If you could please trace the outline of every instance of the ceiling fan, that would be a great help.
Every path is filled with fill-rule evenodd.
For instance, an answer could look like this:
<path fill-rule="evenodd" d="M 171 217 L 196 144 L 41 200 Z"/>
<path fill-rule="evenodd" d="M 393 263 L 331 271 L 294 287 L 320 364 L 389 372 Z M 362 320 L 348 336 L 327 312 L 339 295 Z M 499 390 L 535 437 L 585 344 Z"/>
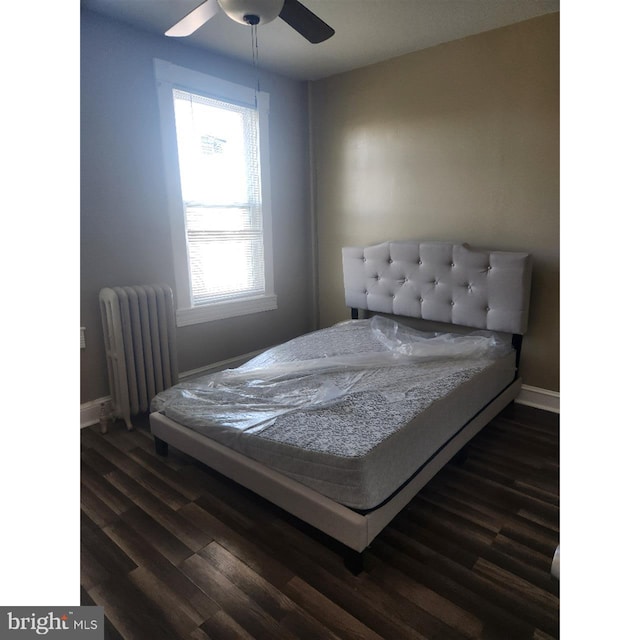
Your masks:
<path fill-rule="evenodd" d="M 206 0 L 185 16 L 164 34 L 173 37 L 184 37 L 190 35 L 218 13 L 220 9 L 229 17 L 239 23 L 253 26 L 265 24 L 274 20 L 279 17 L 311 43 L 320 43 L 331 37 L 336 31 L 297 0 Z"/>

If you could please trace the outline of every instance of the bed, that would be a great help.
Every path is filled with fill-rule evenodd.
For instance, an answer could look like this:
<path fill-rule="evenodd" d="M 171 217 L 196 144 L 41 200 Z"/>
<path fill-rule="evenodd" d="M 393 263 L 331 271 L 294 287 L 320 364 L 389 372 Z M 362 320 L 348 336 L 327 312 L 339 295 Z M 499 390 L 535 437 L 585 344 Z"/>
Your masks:
<path fill-rule="evenodd" d="M 158 454 L 167 456 L 169 444 L 246 487 L 342 543 L 349 568 L 357 574 L 362 568 L 363 552 L 390 521 L 441 468 L 517 395 L 522 385 L 518 372 L 522 336 L 527 328 L 532 260 L 528 253 L 481 250 L 455 243 L 391 241 L 365 247 L 346 247 L 342 252 L 346 306 L 351 308 L 351 319 L 296 338 L 263 353 L 240 367 L 185 381 L 158 395 L 153 401 L 150 423 Z"/>

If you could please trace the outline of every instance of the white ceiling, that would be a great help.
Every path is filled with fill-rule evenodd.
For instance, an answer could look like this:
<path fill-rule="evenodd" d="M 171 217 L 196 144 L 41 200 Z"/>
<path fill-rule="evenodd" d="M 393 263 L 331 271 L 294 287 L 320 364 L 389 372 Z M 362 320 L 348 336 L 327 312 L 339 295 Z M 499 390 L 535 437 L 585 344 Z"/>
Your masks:
<path fill-rule="evenodd" d="M 323 43 L 311 44 L 280 19 L 258 27 L 258 54 L 260 67 L 299 80 L 315 80 L 446 42 L 529 19 L 544 14 L 559 11 L 559 0 L 302 0 L 303 4 L 335 29 L 335 35 Z M 160 35 L 198 5 L 203 0 L 81 0 L 81 7 Z M 183 42 L 249 62 L 252 58 L 251 29 L 231 20 L 221 12 Z"/>

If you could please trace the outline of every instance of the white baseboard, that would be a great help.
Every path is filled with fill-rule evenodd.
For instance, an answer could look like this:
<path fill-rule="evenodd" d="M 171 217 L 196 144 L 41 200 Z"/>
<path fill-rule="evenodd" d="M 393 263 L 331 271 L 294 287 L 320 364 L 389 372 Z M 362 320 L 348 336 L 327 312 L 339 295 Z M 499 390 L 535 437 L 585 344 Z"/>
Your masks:
<path fill-rule="evenodd" d="M 516 403 L 560 414 L 560 393 L 532 386 L 522 385 L 521 391 L 515 400 Z M 262 352 L 258 351 L 253 353 L 222 361 L 203 367 L 180 373 L 178 377 L 180 381 L 194 376 L 238 366 Z M 110 402 L 111 398 L 107 396 L 80 405 L 80 412 L 81 416 L 80 423 L 81 428 L 90 426 L 99 422 L 101 403 Z"/>
<path fill-rule="evenodd" d="M 233 368 L 239 366 L 250 359 L 260 354 L 264 350 L 259 350 L 254 352 L 214 363 L 206 366 L 184 372 L 178 374 L 178 380 L 182 381 L 189 378 L 210 373 L 228 368 Z M 99 423 L 100 411 L 102 403 L 111 402 L 111 396 L 106 396 L 80 405 L 80 427 L 83 428 Z"/>
<path fill-rule="evenodd" d="M 515 401 L 516 403 L 560 414 L 560 396 L 559 392 L 552 391 L 541 388 L 526 385 L 522 385 L 521 391 Z"/>
<path fill-rule="evenodd" d="M 265 350 L 258 350 L 253 352 L 224 360 L 202 367 L 177 374 L 180 382 L 181 381 L 192 377 L 223 370 L 229 368 L 234 368 L 239 366 L 263 352 Z"/>
<path fill-rule="evenodd" d="M 99 423 L 101 405 L 106 402 L 111 403 L 111 397 L 107 396 L 80 405 L 80 427 L 83 428 Z"/>

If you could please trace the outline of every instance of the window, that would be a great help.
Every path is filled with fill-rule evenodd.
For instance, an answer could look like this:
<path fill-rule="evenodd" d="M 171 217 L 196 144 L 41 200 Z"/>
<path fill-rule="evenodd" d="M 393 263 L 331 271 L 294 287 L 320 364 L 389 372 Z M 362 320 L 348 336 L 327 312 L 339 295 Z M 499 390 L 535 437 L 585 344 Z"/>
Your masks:
<path fill-rule="evenodd" d="M 268 160 L 268 94 L 157 60 L 155 66 L 162 126 L 176 278 L 177 322 L 179 326 L 277 308 L 277 301 L 273 287 Z"/>

